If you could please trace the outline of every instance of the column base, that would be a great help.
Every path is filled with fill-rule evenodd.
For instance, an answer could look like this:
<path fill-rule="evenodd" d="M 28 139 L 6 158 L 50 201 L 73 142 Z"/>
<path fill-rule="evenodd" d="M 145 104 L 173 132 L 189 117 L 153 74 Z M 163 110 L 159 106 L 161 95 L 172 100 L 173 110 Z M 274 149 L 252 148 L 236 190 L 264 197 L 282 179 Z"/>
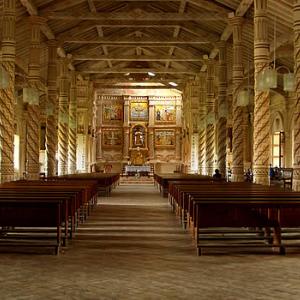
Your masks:
<path fill-rule="evenodd" d="M 264 166 L 254 166 L 253 177 L 253 182 L 257 184 L 266 185 L 270 185 L 269 168 Z"/>
<path fill-rule="evenodd" d="M 231 181 L 234 182 L 243 182 L 244 180 L 244 173 L 243 166 L 233 166 L 232 168 L 232 172 Z"/>
<path fill-rule="evenodd" d="M 297 179 L 293 178 L 293 184 L 292 189 L 295 191 L 300 191 L 300 179 Z"/>
<path fill-rule="evenodd" d="M 211 176 L 214 174 L 214 168 L 212 167 L 206 167 L 206 175 Z"/>

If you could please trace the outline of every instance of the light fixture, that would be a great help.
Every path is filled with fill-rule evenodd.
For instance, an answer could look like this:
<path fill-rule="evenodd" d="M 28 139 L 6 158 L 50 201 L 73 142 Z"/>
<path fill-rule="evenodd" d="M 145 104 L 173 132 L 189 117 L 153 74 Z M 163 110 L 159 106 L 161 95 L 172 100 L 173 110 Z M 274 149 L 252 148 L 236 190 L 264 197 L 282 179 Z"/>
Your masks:
<path fill-rule="evenodd" d="M 295 89 L 295 85 L 294 74 L 290 72 L 289 68 L 285 66 L 280 66 L 276 68 L 276 19 L 275 17 L 274 24 L 274 51 L 273 64 L 273 68 L 268 68 L 259 73 L 256 78 L 257 84 L 257 89 L 260 91 L 268 91 L 268 90 L 273 88 L 277 88 L 277 81 L 278 73 L 277 71 L 281 68 L 285 68 L 288 72 L 288 74 L 283 74 L 283 90 L 286 91 L 294 91 Z"/>
<path fill-rule="evenodd" d="M 61 112 L 63 113 L 59 113 L 59 123 L 61 123 L 68 124 L 69 122 L 69 118 L 67 113 Z"/>
<path fill-rule="evenodd" d="M 39 91 L 37 89 L 29 87 L 25 87 L 24 89 L 23 87 L 23 102 L 27 103 L 31 105 L 39 105 Z"/>
<path fill-rule="evenodd" d="M 46 104 L 45 112 L 47 117 L 55 115 L 54 114 L 54 107 L 53 103 L 49 102 Z"/>
<path fill-rule="evenodd" d="M 174 82 L 169 82 L 169 86 L 170 85 L 175 87 L 179 85 L 178 84 Z"/>
<path fill-rule="evenodd" d="M 285 73 L 287 74 L 283 74 L 283 87 L 284 91 L 286 91 L 290 92 L 295 91 L 295 78 L 293 73 Z"/>
<path fill-rule="evenodd" d="M 248 68 L 247 85 L 247 89 L 240 90 L 237 96 L 236 105 L 236 106 L 241 107 L 245 107 L 249 105 L 250 103 L 251 94 L 250 89 L 250 66 L 249 51 L 248 53 L 248 63 L 247 70 Z"/>
<path fill-rule="evenodd" d="M 8 88 L 9 84 L 9 75 L 5 69 L 4 69 L 2 65 L 0 67 L 0 89 L 4 89 Z"/>
<path fill-rule="evenodd" d="M 69 125 L 71 129 L 75 129 L 76 127 L 76 122 L 74 118 L 70 118 L 69 123 Z"/>
<path fill-rule="evenodd" d="M 156 74 L 152 72 L 148 72 L 148 75 L 153 77 L 157 75 Z"/>
<path fill-rule="evenodd" d="M 245 90 L 241 90 L 238 94 L 237 99 L 236 106 L 243 107 L 248 106 L 250 102 L 250 100 L 251 94 L 249 89 Z"/>
<path fill-rule="evenodd" d="M 227 104 L 228 103 L 225 102 L 221 103 L 219 107 L 218 114 L 219 118 L 227 118 L 228 113 L 228 109 Z"/>
<path fill-rule="evenodd" d="M 206 119 L 206 124 L 208 125 L 212 124 L 212 126 L 215 122 L 215 116 L 214 112 L 211 112 L 207 114 Z"/>
<path fill-rule="evenodd" d="M 131 74 L 129 73 L 125 73 L 124 76 L 129 76 Z"/>

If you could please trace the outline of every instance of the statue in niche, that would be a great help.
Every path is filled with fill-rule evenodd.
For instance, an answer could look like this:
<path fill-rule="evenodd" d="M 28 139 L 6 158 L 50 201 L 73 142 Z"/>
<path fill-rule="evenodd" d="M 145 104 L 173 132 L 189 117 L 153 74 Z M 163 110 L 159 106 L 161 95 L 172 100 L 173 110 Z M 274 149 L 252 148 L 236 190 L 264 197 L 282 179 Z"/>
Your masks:
<path fill-rule="evenodd" d="M 133 147 L 139 147 L 144 148 L 145 146 L 145 131 L 144 127 L 140 126 L 137 126 L 133 128 Z"/>

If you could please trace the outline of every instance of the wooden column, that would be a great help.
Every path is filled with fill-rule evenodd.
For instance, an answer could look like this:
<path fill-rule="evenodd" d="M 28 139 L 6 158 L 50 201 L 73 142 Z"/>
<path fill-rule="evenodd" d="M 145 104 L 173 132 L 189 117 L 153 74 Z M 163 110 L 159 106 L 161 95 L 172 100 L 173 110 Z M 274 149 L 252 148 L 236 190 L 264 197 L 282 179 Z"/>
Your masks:
<path fill-rule="evenodd" d="M 207 122 L 206 129 L 206 174 L 208 175 L 212 175 L 214 171 L 214 166 L 215 144 L 215 123 L 214 121 L 212 122 Z M 207 66 L 207 77 L 206 81 L 207 85 L 206 100 L 206 109 L 207 115 L 209 114 L 213 114 L 214 116 L 214 108 L 215 110 L 214 101 L 215 101 L 214 94 L 214 65 L 213 60 L 209 60 Z"/>
<path fill-rule="evenodd" d="M 294 3 L 294 53 L 295 63 L 294 72 L 296 80 L 296 106 L 294 112 L 293 129 L 294 127 L 294 146 L 293 150 L 294 158 L 294 163 L 293 168 L 294 166 L 293 183 L 293 189 L 300 192 L 300 0 L 296 0 Z"/>
<path fill-rule="evenodd" d="M 40 167 L 39 163 L 40 143 L 40 111 L 39 102 L 35 103 L 29 103 L 27 109 L 28 113 L 27 132 L 27 175 L 28 179 L 33 180 L 39 179 Z M 29 60 L 28 71 L 29 86 L 34 89 L 38 91 L 41 89 L 40 76 L 40 50 L 41 26 L 45 23 L 45 19 L 35 16 L 30 16 L 29 18 L 31 34 L 31 40 Z"/>
<path fill-rule="evenodd" d="M 47 176 L 53 176 L 57 173 L 56 166 L 56 154 L 58 138 L 57 135 L 57 100 L 57 42 L 54 40 L 48 40 L 48 55 L 49 59 L 48 64 L 48 78 L 47 82 L 48 86 L 48 106 L 50 111 L 52 108 L 52 113 L 48 113 L 47 117 L 46 132 L 46 140 L 47 162 Z"/>
<path fill-rule="evenodd" d="M 77 137 L 76 123 L 77 115 L 77 106 L 76 87 L 77 79 L 76 75 L 74 71 L 72 71 L 71 76 L 70 94 L 69 113 L 69 140 L 68 157 L 69 155 L 68 164 L 68 170 L 69 174 L 74 174 L 76 171 L 76 155 L 77 149 L 76 145 Z"/>
<path fill-rule="evenodd" d="M 232 181 L 239 182 L 244 181 L 244 167 L 243 163 L 244 159 L 244 149 L 243 122 L 243 108 L 237 105 L 237 101 L 239 90 L 240 85 L 243 81 L 243 52 L 242 35 L 242 31 L 243 17 L 233 17 L 229 19 L 233 30 L 233 79 L 232 77 L 233 85 L 233 111 L 232 115 L 233 119 L 233 127 L 232 132 L 233 136 L 232 159 Z"/>
<path fill-rule="evenodd" d="M 182 154 L 181 156 L 182 150 L 182 129 L 181 131 L 182 125 L 182 98 L 180 97 L 179 96 L 176 100 L 176 142 L 175 157 L 177 161 L 180 161 L 182 158 Z"/>
<path fill-rule="evenodd" d="M 129 97 L 125 97 L 124 100 L 124 114 L 123 133 L 123 137 L 124 141 L 123 148 L 123 157 L 124 161 L 127 161 L 129 158 L 130 137 L 129 115 L 129 107 L 130 101 Z"/>
<path fill-rule="evenodd" d="M 259 73 L 269 66 L 268 18 L 267 11 L 267 0 L 254 0 L 254 56 L 255 78 L 254 93 L 255 91 L 254 100 L 254 117 L 253 148 L 254 182 L 260 184 L 268 185 L 269 183 L 270 144 L 270 116 L 269 103 L 270 101 L 269 92 L 259 91 L 257 79 Z"/>
<path fill-rule="evenodd" d="M 206 97 L 206 74 L 203 72 L 198 75 L 199 79 L 199 132 L 199 150 L 198 155 L 199 169 L 199 173 L 203 175 L 205 175 L 205 164 L 206 158 L 205 154 L 206 146 Z"/>
<path fill-rule="evenodd" d="M 227 123 L 227 119 L 226 112 L 228 111 L 227 100 L 227 76 L 226 53 L 226 43 L 221 41 L 218 45 L 219 51 L 219 57 L 218 80 L 218 117 L 219 115 L 217 126 L 217 139 L 218 149 L 217 153 L 218 159 L 218 168 L 223 177 L 226 175 L 226 147 L 227 127 L 226 129 Z"/>
<path fill-rule="evenodd" d="M 62 57 L 59 61 L 60 70 L 59 87 L 59 97 L 58 120 L 58 174 L 61 175 L 67 174 L 68 154 L 68 142 L 69 144 L 68 123 L 69 88 L 68 69 L 68 59 Z"/>
<path fill-rule="evenodd" d="M 1 183 L 13 180 L 14 178 L 14 160 L 13 162 L 14 154 L 14 111 L 15 95 L 14 91 L 15 87 L 15 62 L 16 42 L 15 37 L 16 17 L 15 0 L 7 0 L 3 2 L 2 36 L 2 67 L 8 73 L 9 77 L 8 87 L 5 89 L 0 89 L 0 121 L 1 129 L 0 133 L 1 155 L 0 165 L 1 179 Z"/>
<path fill-rule="evenodd" d="M 102 103 L 103 101 L 102 96 L 98 95 L 96 101 L 97 105 L 97 109 L 96 128 L 96 158 L 97 162 L 102 160 L 102 112 Z"/>

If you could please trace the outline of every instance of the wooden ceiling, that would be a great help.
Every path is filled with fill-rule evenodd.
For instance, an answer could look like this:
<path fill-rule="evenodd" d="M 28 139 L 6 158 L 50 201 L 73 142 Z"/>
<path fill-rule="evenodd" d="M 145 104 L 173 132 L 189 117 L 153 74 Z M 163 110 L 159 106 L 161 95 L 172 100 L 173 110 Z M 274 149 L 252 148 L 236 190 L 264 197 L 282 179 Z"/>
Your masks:
<path fill-rule="evenodd" d="M 253 0 L 126 0 L 17 0 L 17 64 L 26 73 L 29 47 L 29 34 L 27 16 L 32 15 L 38 15 L 46 18 L 46 22 L 42 29 L 43 34 L 42 69 L 42 76 L 46 81 L 47 67 L 47 53 L 46 40 L 55 39 L 59 42 L 59 56 L 69 55 L 72 59 L 70 67 L 81 73 L 83 77 L 88 77 L 96 82 L 106 84 L 116 82 L 137 81 L 155 81 L 166 83 L 174 81 L 180 84 L 206 69 L 204 57 L 218 58 L 217 46 L 219 41 L 227 41 L 228 45 L 227 57 L 229 81 L 231 77 L 232 45 L 232 31 L 228 23 L 228 16 L 233 14 L 245 17 L 243 32 L 244 46 L 244 60 L 246 69 L 248 61 L 252 62 L 253 54 Z M 283 64 L 293 70 L 293 23 L 292 0 L 269 0 L 269 18 L 270 24 L 269 33 L 272 52 L 276 46 L 276 56 L 277 64 Z M 274 46 L 274 22 L 276 22 L 276 42 Z M 153 72 L 157 75 L 150 78 L 147 72 Z"/>

